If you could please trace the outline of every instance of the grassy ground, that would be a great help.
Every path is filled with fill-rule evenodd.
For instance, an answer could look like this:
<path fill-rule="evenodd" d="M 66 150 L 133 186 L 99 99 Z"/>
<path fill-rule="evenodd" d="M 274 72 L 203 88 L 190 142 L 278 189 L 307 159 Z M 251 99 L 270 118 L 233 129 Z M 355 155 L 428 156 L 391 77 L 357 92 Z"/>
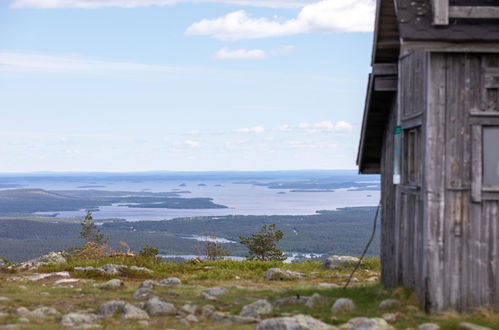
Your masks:
<path fill-rule="evenodd" d="M 456 329 L 459 322 L 464 321 L 499 329 L 499 313 L 484 309 L 465 314 L 455 314 L 427 315 L 418 308 L 418 300 L 414 293 L 406 289 L 385 290 L 377 283 L 368 283 L 367 278 L 378 275 L 379 261 L 375 259 L 368 260 L 356 275 L 359 281 L 347 289 L 322 287 L 318 283 L 328 283 L 343 284 L 350 269 L 343 269 L 339 271 L 326 270 L 319 262 L 308 262 L 297 264 L 284 264 L 276 262 L 238 261 L 231 261 L 168 263 L 146 258 L 128 258 L 122 257 L 93 260 L 69 260 L 67 264 L 41 267 L 37 273 L 68 270 L 73 278 L 80 278 L 80 281 L 65 287 L 55 286 L 53 278 L 34 282 L 24 279 L 33 272 L 0 272 L 0 295 L 11 299 L 0 303 L 0 324 L 21 324 L 21 329 L 56 329 L 63 328 L 57 319 L 31 319 L 29 323 L 19 323 L 20 316 L 15 313 L 16 308 L 23 306 L 31 310 L 41 306 L 52 306 L 62 313 L 77 312 L 95 313 L 100 303 L 115 299 L 125 300 L 135 304 L 132 295 L 144 279 L 159 279 L 172 276 L 179 277 L 183 284 L 172 288 L 160 287 L 154 289 L 157 296 L 180 307 L 187 303 L 196 304 L 199 309 L 210 302 L 219 311 L 235 314 L 240 312 L 243 306 L 257 299 L 267 299 L 271 302 L 284 297 L 307 296 L 318 293 L 324 297 L 322 304 L 311 309 L 301 304 L 293 304 L 275 307 L 273 312 L 269 317 L 301 313 L 310 315 L 330 324 L 339 325 L 356 316 L 379 317 L 388 312 L 401 314 L 398 321 L 392 325 L 398 329 L 415 328 L 420 324 L 427 322 L 439 323 L 443 329 Z M 120 277 L 125 283 L 124 288 L 114 291 L 106 291 L 96 288 L 95 284 L 104 282 L 111 277 L 92 272 L 74 272 L 74 266 L 100 266 L 108 263 L 143 266 L 152 269 L 153 273 L 149 275 L 131 272 Z M 254 329 L 255 324 L 226 326 L 211 320 L 199 317 L 200 322 L 185 326 L 174 316 L 150 317 L 147 327 L 153 329 L 173 328 L 178 329 Z M 277 267 L 305 273 L 307 279 L 276 282 L 271 282 L 263 280 L 266 269 Z M 105 329 L 138 329 L 146 326 L 137 321 L 123 320 L 118 316 L 99 322 Z M 351 298 L 358 308 L 354 312 L 331 314 L 331 306 L 336 298 Z M 201 291 L 210 287 L 225 287 L 228 291 L 213 302 L 202 300 L 200 296 Z M 381 301 L 388 298 L 396 298 L 402 302 L 402 306 L 392 310 L 381 310 L 377 307 Z"/>

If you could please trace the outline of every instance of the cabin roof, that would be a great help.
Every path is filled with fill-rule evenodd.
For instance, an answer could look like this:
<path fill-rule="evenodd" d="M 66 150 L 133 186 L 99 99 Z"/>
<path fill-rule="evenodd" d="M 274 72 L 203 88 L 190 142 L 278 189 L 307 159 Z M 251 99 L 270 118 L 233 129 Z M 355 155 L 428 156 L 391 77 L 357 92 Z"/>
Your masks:
<path fill-rule="evenodd" d="M 401 44 L 408 41 L 465 43 L 470 42 L 499 42 L 499 0 L 377 0 L 372 59 L 373 70 L 369 77 L 362 128 L 357 159 L 360 173 L 380 173 L 381 158 L 383 141 L 390 112 L 396 95 L 398 74 L 397 70 Z"/>

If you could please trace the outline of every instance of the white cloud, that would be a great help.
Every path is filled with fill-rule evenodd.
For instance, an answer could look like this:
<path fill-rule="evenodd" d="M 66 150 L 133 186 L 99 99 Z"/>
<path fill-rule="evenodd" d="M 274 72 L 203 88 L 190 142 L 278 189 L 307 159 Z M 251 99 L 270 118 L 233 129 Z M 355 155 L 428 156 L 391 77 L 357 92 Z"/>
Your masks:
<path fill-rule="evenodd" d="M 302 131 L 308 133 L 338 132 L 348 132 L 353 129 L 353 125 L 345 121 L 339 121 L 335 123 L 328 121 L 322 121 L 314 123 L 306 122 L 301 122 L 296 126 L 291 126 L 287 124 L 282 125 L 276 129 L 279 131 L 285 131 L 287 132 L 295 130 Z"/>
<path fill-rule="evenodd" d="M 259 60 L 267 58 L 268 56 L 267 52 L 263 50 L 256 49 L 252 50 L 243 49 L 229 50 L 226 46 L 216 52 L 213 56 L 215 59 L 222 60 Z"/>
<path fill-rule="evenodd" d="M 340 122 L 337 122 L 334 128 L 337 131 L 348 132 L 352 130 L 353 129 L 353 125 L 347 122 L 343 121 L 338 121 Z"/>
<path fill-rule="evenodd" d="M 315 2 L 318 0 L 14 0 L 11 5 L 13 8 L 41 8 L 45 9 L 62 8 L 74 8 L 91 9 L 112 7 L 127 8 L 131 8 L 153 6 L 168 6 L 180 3 L 222 3 L 230 5 L 259 7 L 276 8 L 285 8 L 290 9 L 299 8 Z"/>
<path fill-rule="evenodd" d="M 255 127 L 240 128 L 236 130 L 236 132 L 241 133 L 246 133 L 261 134 L 265 132 L 265 129 L 261 126 L 253 126 Z"/>
<path fill-rule="evenodd" d="M 200 146 L 200 142 L 199 141 L 191 140 L 186 140 L 185 139 L 184 144 L 192 148 L 196 148 Z"/>
<path fill-rule="evenodd" d="M 260 18 L 252 18 L 243 10 L 236 11 L 215 19 L 204 19 L 189 26 L 185 33 L 189 35 L 206 35 L 226 41 L 232 41 L 242 39 L 252 39 L 292 35 L 313 32 L 369 32 L 373 30 L 375 4 L 373 0 L 325 0 L 304 6 L 296 18 L 287 20 Z"/>

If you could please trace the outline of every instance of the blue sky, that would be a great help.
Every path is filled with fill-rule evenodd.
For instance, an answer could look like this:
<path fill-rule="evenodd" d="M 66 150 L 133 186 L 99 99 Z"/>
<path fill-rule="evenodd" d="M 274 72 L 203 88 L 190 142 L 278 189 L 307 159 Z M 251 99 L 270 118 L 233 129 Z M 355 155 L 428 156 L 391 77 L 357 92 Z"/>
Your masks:
<path fill-rule="evenodd" d="M 0 143 L 0 172 L 57 171 L 230 170 L 354 169 L 372 42 L 373 0 L 197 0 L 0 0 Z"/>

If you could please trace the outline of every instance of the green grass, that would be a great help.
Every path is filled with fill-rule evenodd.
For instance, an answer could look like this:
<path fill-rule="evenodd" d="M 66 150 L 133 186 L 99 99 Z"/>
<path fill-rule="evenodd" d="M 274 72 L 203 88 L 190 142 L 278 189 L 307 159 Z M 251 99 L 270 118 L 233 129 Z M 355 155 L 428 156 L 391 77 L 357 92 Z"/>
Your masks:
<path fill-rule="evenodd" d="M 144 278 L 158 279 L 173 276 L 181 278 L 183 285 L 175 287 L 159 287 L 154 289 L 156 295 L 161 299 L 172 303 L 179 307 L 187 303 L 193 303 L 200 307 L 208 303 L 212 304 L 220 311 L 237 315 L 243 306 L 257 299 L 267 299 L 271 301 L 287 297 L 308 296 L 318 292 L 323 298 L 323 303 L 312 309 L 300 304 L 277 306 L 269 317 L 300 313 L 307 314 L 333 325 L 341 325 L 353 317 L 379 317 L 388 312 L 400 313 L 400 318 L 394 325 L 397 329 L 416 328 L 420 323 L 433 322 L 440 324 L 443 329 L 456 329 L 459 322 L 466 321 L 499 330 L 499 312 L 485 309 L 479 310 L 465 314 L 454 314 L 428 315 L 419 308 L 417 298 L 412 290 L 404 289 L 384 290 L 379 283 L 369 284 L 364 280 L 379 273 L 379 260 L 367 259 L 355 275 L 360 281 L 347 289 L 322 287 L 317 284 L 323 282 L 342 284 L 346 281 L 345 276 L 353 269 L 347 268 L 335 271 L 325 269 L 319 262 L 306 262 L 298 264 L 284 264 L 280 262 L 242 261 L 223 260 L 218 261 L 174 263 L 158 261 L 153 258 L 133 257 L 86 259 L 70 258 L 67 264 L 40 267 L 39 272 L 69 270 L 73 278 L 83 278 L 72 287 L 65 288 L 55 287 L 49 279 L 38 282 L 6 280 L 13 277 L 21 277 L 29 274 L 20 272 L 15 274 L 0 273 L 0 295 L 12 298 L 7 303 L 0 303 L 0 311 L 8 312 L 10 316 L 0 319 L 0 324 L 16 323 L 19 317 L 12 313 L 17 307 L 24 306 L 31 310 L 40 306 L 51 306 L 63 313 L 82 311 L 95 311 L 99 304 L 114 299 L 119 299 L 133 302 L 132 295 Z M 125 283 L 125 287 L 117 291 L 104 291 L 94 286 L 109 278 L 93 272 L 73 272 L 75 266 L 91 266 L 98 267 L 109 263 L 141 266 L 153 270 L 153 274 L 126 273 L 120 277 Z M 173 316 L 151 318 L 149 328 L 154 329 L 174 328 L 179 329 L 219 329 L 223 326 L 212 321 L 200 318 L 200 323 L 185 327 Z M 265 270 L 274 267 L 279 267 L 307 274 L 307 279 L 276 282 L 264 281 Z M 331 307 L 337 298 L 351 298 L 358 308 L 353 312 L 332 314 Z M 136 329 L 142 327 L 135 321 L 126 321 L 117 316 L 101 322 L 105 328 Z M 203 289 L 215 286 L 225 287 L 228 291 L 214 302 L 208 302 L 201 299 L 200 294 Z M 62 328 L 56 319 L 31 321 L 25 329 L 57 329 Z M 402 302 L 401 307 L 391 310 L 381 310 L 377 307 L 381 301 L 388 298 L 396 298 Z M 234 325 L 226 329 L 254 329 L 254 325 Z"/>

